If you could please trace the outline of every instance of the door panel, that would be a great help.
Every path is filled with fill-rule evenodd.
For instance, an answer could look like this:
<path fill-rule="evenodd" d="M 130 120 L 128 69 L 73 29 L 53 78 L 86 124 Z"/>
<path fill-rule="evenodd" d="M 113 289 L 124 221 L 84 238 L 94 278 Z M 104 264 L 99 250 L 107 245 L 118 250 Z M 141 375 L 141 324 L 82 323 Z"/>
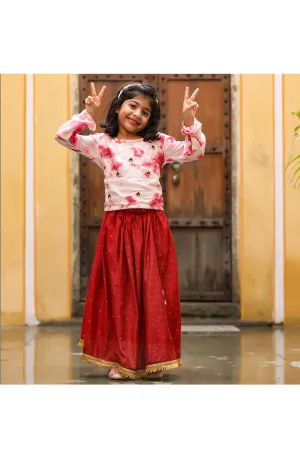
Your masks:
<path fill-rule="evenodd" d="M 166 178 L 166 184 L 167 200 L 169 205 L 168 212 L 168 217 L 172 218 L 174 217 L 209 218 L 223 218 L 224 212 L 224 162 L 221 154 L 214 154 L 209 157 L 204 157 L 202 160 L 184 164 L 181 170 L 180 177 L 180 185 L 174 186 L 172 179 L 173 172 L 172 167 L 168 167 L 168 175 Z"/>
<path fill-rule="evenodd" d="M 159 75 L 158 82 L 159 94 L 162 106 L 162 125 L 163 131 L 179 140 L 184 140 L 181 134 L 182 118 L 181 112 L 185 88 L 189 85 L 190 95 L 197 87 L 199 91 L 197 99 L 199 106 L 196 116 L 203 126 L 203 131 L 207 139 L 205 157 L 199 161 L 184 163 L 179 169 L 173 164 L 167 165 L 163 179 L 166 211 L 176 244 L 180 277 L 181 301 L 231 301 L 230 214 L 230 142 L 229 75 L 169 75 Z M 176 172 L 180 181 L 173 179 Z"/>

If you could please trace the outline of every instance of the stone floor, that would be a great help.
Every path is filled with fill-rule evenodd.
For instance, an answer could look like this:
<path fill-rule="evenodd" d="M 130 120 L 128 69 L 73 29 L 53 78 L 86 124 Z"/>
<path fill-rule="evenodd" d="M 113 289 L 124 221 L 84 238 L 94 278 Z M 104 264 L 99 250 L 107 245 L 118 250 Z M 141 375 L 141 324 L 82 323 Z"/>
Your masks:
<path fill-rule="evenodd" d="M 182 352 L 183 368 L 165 373 L 163 384 L 300 384 L 300 327 L 286 327 L 282 329 L 226 326 L 184 325 L 182 331 Z M 1 384 L 115 384 L 124 382 L 108 381 L 107 371 L 83 362 L 80 357 L 80 350 L 77 346 L 80 330 L 78 326 L 49 326 L 22 328 L 2 328 L 1 333 Z M 147 384 L 151 382 L 143 381 L 125 381 L 129 383 Z"/>

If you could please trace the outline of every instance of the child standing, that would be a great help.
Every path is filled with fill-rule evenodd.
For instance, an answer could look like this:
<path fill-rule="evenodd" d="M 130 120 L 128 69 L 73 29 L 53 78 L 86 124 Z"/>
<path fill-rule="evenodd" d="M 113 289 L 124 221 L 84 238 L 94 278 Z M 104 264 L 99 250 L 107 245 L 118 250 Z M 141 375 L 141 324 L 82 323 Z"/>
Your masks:
<path fill-rule="evenodd" d="M 86 98 L 86 109 L 61 126 L 56 135 L 57 142 L 70 149 L 80 153 L 96 163 L 104 172 L 105 194 L 105 214 L 99 235 L 89 283 L 82 325 L 80 342 L 85 360 L 96 365 L 109 368 L 109 377 L 113 379 L 136 378 L 161 378 L 163 370 L 181 367 L 181 317 L 177 262 L 174 243 L 165 213 L 160 178 L 162 169 L 165 164 L 176 161 L 181 163 L 200 159 L 204 154 L 206 139 L 201 130 L 203 125 L 194 118 L 199 105 L 194 101 L 199 89 L 190 96 L 188 87 L 185 92 L 182 111 L 183 117 L 182 133 L 185 138 L 182 142 L 159 132 L 160 106 L 155 89 L 150 85 L 134 83 L 126 86 L 119 91 L 111 103 L 106 120 L 103 125 L 105 132 L 82 137 L 79 133 L 86 127 L 93 132 L 96 128 L 95 120 L 103 97 L 105 85 L 98 95 L 92 82 L 91 95 Z"/>

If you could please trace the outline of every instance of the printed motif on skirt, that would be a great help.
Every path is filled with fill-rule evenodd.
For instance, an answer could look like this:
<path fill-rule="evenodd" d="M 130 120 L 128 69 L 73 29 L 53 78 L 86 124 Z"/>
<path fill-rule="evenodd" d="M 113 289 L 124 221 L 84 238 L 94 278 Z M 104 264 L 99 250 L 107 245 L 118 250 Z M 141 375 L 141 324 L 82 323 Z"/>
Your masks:
<path fill-rule="evenodd" d="M 90 277 L 82 326 L 80 344 L 83 348 L 83 358 L 87 361 L 103 367 L 117 367 L 120 373 L 131 378 L 141 377 L 149 373 L 181 366 L 180 354 L 181 340 L 181 319 L 177 261 L 175 249 L 167 218 L 163 211 L 153 210 L 132 209 L 125 211 L 106 212 L 99 235 Z"/>

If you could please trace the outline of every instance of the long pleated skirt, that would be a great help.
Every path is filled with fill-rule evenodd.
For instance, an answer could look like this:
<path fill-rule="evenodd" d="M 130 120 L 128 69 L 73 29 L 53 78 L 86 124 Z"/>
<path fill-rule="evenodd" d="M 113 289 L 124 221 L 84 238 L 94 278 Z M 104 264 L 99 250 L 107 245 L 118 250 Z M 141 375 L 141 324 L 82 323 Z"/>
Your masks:
<path fill-rule="evenodd" d="M 83 350 L 82 358 L 90 363 L 107 368 L 116 367 L 121 375 L 131 378 L 141 378 L 153 372 L 181 367 L 181 319 L 177 259 L 173 240 L 165 213 L 159 210 L 131 209 L 133 210 L 106 212 L 99 235 L 89 282 L 79 345 Z"/>

